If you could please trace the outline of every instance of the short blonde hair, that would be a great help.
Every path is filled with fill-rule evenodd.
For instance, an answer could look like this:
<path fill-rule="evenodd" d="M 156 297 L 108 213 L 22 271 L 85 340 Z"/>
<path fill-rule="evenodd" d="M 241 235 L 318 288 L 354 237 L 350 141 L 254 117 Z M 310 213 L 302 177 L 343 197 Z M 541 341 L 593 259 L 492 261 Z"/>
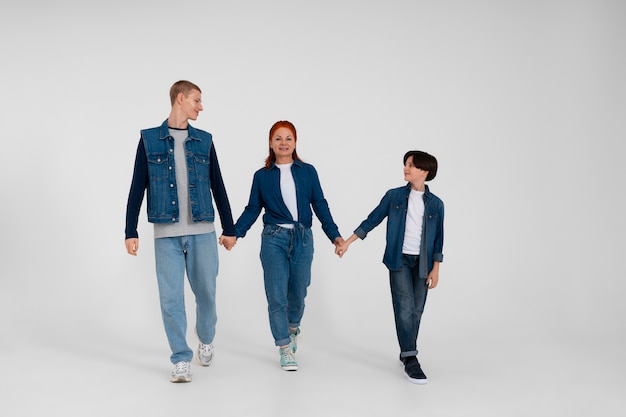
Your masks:
<path fill-rule="evenodd" d="M 177 96 L 182 92 L 186 97 L 192 90 L 196 90 L 201 93 L 202 93 L 201 89 L 195 84 L 189 81 L 181 80 L 174 83 L 170 89 L 170 96 L 171 104 L 174 105 Z"/>

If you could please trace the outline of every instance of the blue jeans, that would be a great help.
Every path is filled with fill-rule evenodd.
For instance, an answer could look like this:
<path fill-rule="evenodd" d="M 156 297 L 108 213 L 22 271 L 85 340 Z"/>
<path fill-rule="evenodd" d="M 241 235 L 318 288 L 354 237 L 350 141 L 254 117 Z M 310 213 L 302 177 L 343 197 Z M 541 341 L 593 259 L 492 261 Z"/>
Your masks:
<path fill-rule="evenodd" d="M 271 331 L 275 341 L 276 346 L 288 345 L 290 341 L 289 334 L 289 327 L 299 327 L 304 311 L 305 305 L 304 301 L 311 278 L 311 268 L 313 257 L 313 237 L 311 229 L 296 225 L 292 230 L 275 225 L 268 224 L 263 227 L 260 257 L 264 272 L 264 278 L 265 290 L 268 303 L 268 311 Z"/>
<path fill-rule="evenodd" d="M 215 333 L 215 328 L 217 320 L 215 300 L 216 284 L 218 269 L 217 241 L 215 232 L 205 234 L 155 239 L 155 251 L 156 269 L 160 299 L 160 303 L 165 330 L 172 353 L 170 358 L 173 364 L 182 361 L 191 361 L 193 354 L 186 341 L 187 320 L 185 311 L 184 288 L 184 277 L 186 271 L 190 286 L 195 296 L 196 306 L 196 329 L 199 339 L 204 343 L 212 343 Z"/>
<path fill-rule="evenodd" d="M 423 313 L 428 291 L 428 287 L 425 279 L 418 278 L 419 256 L 402 254 L 402 269 L 398 270 L 390 270 L 390 284 L 395 320 L 397 336 L 401 352 L 400 357 L 416 356 L 418 352 L 416 346 L 422 313 Z"/>

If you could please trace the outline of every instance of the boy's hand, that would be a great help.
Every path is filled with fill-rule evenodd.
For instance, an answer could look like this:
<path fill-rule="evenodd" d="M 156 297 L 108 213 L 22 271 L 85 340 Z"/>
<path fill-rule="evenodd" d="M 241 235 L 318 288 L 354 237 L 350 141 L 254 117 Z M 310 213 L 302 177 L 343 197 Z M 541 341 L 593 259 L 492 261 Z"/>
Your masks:
<path fill-rule="evenodd" d="M 427 284 L 429 289 L 434 289 L 438 284 L 438 279 L 439 281 L 438 274 L 438 270 L 433 269 L 429 275 L 426 281 Z"/>
<path fill-rule="evenodd" d="M 125 244 L 127 252 L 127 253 L 133 256 L 136 256 L 139 246 L 139 242 L 138 238 L 130 238 L 125 240 Z"/>

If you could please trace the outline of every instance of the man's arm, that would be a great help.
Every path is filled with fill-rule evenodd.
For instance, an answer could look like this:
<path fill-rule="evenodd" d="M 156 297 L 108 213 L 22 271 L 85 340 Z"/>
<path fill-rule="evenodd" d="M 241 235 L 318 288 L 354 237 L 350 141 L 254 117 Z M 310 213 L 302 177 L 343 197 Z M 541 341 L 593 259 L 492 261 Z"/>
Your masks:
<path fill-rule="evenodd" d="M 222 176 L 217 156 L 214 145 L 212 143 L 210 151 L 210 180 L 213 196 L 218 210 L 224 236 L 235 236 L 235 231 L 231 208 Z"/>
<path fill-rule="evenodd" d="M 148 177 L 147 160 L 142 140 L 140 140 L 138 145 L 135 162 L 132 180 L 128 198 L 126 214 L 125 243 L 127 251 L 131 255 L 136 256 L 139 246 L 137 228 L 139 215 L 144 195 L 145 190 L 148 184 Z"/>

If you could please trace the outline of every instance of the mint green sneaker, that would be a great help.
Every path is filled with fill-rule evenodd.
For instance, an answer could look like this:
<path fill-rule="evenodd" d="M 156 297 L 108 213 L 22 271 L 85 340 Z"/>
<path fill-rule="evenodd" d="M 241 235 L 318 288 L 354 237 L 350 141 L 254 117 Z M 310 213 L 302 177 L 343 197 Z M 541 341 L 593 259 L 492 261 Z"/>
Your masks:
<path fill-rule="evenodd" d="M 297 371 L 298 365 L 293 351 L 290 345 L 283 348 L 279 348 L 280 360 L 281 368 L 286 371 Z"/>
<path fill-rule="evenodd" d="M 291 333 L 289 334 L 290 342 L 289 346 L 290 346 L 294 354 L 297 350 L 297 340 L 300 333 L 300 329 L 298 327 L 295 332 L 296 333 Z"/>

